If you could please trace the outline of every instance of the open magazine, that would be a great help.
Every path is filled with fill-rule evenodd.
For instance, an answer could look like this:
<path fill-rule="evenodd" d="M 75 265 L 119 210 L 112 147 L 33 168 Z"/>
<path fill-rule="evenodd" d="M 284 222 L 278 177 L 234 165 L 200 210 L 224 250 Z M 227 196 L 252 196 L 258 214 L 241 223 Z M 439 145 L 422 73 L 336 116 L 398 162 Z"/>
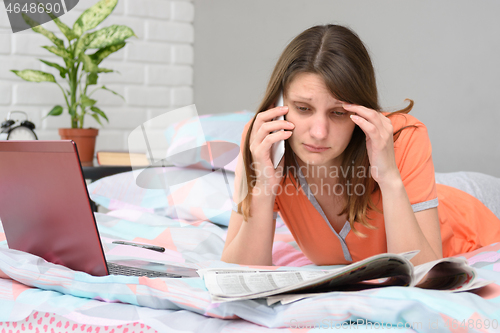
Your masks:
<path fill-rule="evenodd" d="M 402 286 L 449 291 L 465 291 L 479 288 L 492 282 L 490 281 L 478 281 L 475 269 L 468 264 L 466 259 L 453 257 L 440 259 L 435 261 L 416 266 L 409 261 L 419 251 L 413 251 L 408 253 L 398 254 L 386 253 L 373 256 L 361 261 L 342 267 L 325 270 L 296 268 L 289 270 L 282 270 L 243 268 L 210 268 L 198 270 L 198 274 L 204 278 L 205 283 L 214 303 L 268 297 L 268 305 L 279 301 L 285 303 L 327 292 L 338 291 L 357 291 L 365 289 L 392 286 Z"/>

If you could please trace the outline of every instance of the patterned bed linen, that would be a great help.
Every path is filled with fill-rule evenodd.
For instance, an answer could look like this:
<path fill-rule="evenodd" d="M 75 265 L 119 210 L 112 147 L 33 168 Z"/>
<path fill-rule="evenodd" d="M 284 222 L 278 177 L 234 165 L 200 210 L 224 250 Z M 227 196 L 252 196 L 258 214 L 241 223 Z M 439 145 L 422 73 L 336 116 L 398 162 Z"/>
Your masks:
<path fill-rule="evenodd" d="M 5 239 L 0 245 L 0 331 L 22 332 L 22 328 L 50 332 L 67 331 L 112 332 L 223 332 L 322 331 L 338 328 L 351 328 L 360 331 L 393 331 L 399 328 L 401 332 L 500 332 L 500 243 L 493 244 L 465 256 L 478 271 L 481 278 L 496 282 L 474 293 L 452 293 L 397 287 L 375 289 L 358 292 L 335 292 L 286 305 L 277 304 L 267 307 L 265 300 L 250 300 L 213 305 L 201 278 L 181 279 L 157 279 L 117 276 L 95 277 L 46 262 L 35 256 L 7 249 Z M 96 215 L 108 261 L 129 259 L 149 260 L 195 268 L 233 266 L 219 260 L 223 248 L 226 229 L 206 221 L 182 221 L 131 210 L 120 210 Z M 278 219 L 273 253 L 274 265 L 302 266 L 317 269 L 299 250 L 286 226 Z M 160 245 L 166 248 L 165 254 L 133 247 L 111 244 L 114 239 L 123 239 Z"/>

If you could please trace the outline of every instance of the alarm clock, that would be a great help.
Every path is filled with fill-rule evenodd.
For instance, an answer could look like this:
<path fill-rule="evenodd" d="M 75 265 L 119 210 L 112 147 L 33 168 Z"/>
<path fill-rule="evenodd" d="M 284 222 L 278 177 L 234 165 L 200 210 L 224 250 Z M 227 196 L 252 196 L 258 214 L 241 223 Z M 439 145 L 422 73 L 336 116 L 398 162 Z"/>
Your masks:
<path fill-rule="evenodd" d="M 36 133 L 34 132 L 35 126 L 33 123 L 28 120 L 28 116 L 25 112 L 21 111 L 12 111 L 8 113 L 7 119 L 1 124 L 0 140 L 38 140 Z M 22 121 L 9 119 L 12 113 L 23 113 L 26 119 Z"/>

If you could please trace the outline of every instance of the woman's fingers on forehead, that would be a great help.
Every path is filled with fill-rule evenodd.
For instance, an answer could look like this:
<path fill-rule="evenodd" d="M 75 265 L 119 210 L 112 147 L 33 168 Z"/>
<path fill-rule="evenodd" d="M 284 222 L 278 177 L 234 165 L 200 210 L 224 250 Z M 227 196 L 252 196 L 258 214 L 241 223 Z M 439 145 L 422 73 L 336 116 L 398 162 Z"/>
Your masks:
<path fill-rule="evenodd" d="M 366 119 L 373 119 L 381 114 L 381 113 L 369 108 L 359 105 L 347 104 L 343 104 L 344 109 L 347 111 L 357 115 Z"/>
<path fill-rule="evenodd" d="M 374 110 L 367 108 L 363 106 L 359 105 L 345 103 L 343 104 L 342 104 L 345 110 L 355 113 L 359 114 L 361 116 L 364 114 L 368 114 L 372 112 L 374 112 Z"/>

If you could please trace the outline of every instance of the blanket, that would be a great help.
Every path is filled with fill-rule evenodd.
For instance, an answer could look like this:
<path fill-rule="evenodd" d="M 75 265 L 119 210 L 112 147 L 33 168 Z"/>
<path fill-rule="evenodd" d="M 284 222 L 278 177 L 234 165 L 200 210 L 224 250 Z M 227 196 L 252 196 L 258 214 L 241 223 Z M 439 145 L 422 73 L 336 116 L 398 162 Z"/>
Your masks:
<path fill-rule="evenodd" d="M 47 262 L 40 258 L 26 253 L 8 249 L 4 236 L 0 233 L 0 305 L 0 329 L 5 325 L 24 327 L 33 322 L 40 323 L 41 327 L 77 328 L 87 332 L 105 332 L 104 328 L 113 327 L 115 332 L 182 331 L 222 332 L 227 331 L 249 332 L 272 331 L 311 331 L 344 328 L 392 330 L 397 329 L 408 332 L 492 332 L 499 331 L 500 311 L 500 243 L 493 244 L 463 256 L 478 270 L 480 278 L 495 281 L 490 285 L 474 292 L 455 293 L 400 287 L 391 287 L 352 292 L 332 292 L 286 305 L 276 304 L 270 306 L 262 299 L 213 304 L 201 278 L 188 278 L 176 279 L 114 276 L 96 277 Z M 96 218 L 108 261 L 134 260 L 138 262 L 152 261 L 194 268 L 238 266 L 219 261 L 227 229 L 207 221 L 184 221 L 132 210 L 119 210 L 103 214 L 96 213 Z M 310 269 L 319 269 L 303 255 L 283 222 L 278 218 L 272 258 L 277 269 L 287 269 L 280 266 L 300 266 Z M 161 253 L 134 247 L 112 244 L 117 239 L 149 243 L 165 247 L 166 251 Z"/>

